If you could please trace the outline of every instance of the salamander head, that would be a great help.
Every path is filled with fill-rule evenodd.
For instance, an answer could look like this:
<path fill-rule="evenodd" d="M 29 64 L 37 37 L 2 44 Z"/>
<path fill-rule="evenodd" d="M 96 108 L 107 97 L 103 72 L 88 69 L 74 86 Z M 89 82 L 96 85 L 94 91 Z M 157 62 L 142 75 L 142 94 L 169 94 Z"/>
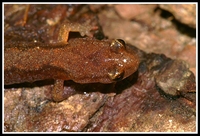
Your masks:
<path fill-rule="evenodd" d="M 82 59 L 78 62 L 79 71 L 77 71 L 75 76 L 71 78 L 76 82 L 83 83 L 92 83 L 96 82 L 105 83 L 110 83 L 118 81 L 123 79 L 129 76 L 135 72 L 138 68 L 139 64 L 139 58 L 135 52 L 134 54 L 134 51 L 129 52 L 124 41 L 120 39 L 110 40 L 100 40 L 102 41 L 87 38 L 84 40 L 82 39 L 80 52 L 78 52 Z"/>
<path fill-rule="evenodd" d="M 116 63 L 115 68 L 114 66 L 108 74 L 109 78 L 113 81 L 118 81 L 123 79 L 129 76 L 135 72 L 138 68 L 139 64 L 139 59 L 137 55 L 132 53 L 128 53 L 126 45 L 127 46 L 123 40 L 121 39 L 116 39 L 111 42 L 110 47 L 111 52 L 113 52 L 117 54 L 117 57 L 113 59 Z"/>

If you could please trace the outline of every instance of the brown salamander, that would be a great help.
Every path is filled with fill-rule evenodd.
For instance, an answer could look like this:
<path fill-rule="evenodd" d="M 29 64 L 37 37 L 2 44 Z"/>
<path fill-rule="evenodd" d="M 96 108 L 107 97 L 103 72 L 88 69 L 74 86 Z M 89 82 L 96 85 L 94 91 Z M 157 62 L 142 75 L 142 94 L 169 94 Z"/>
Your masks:
<path fill-rule="evenodd" d="M 126 45 L 124 41 L 120 39 L 112 40 L 97 40 L 93 38 L 75 38 L 69 40 L 67 45 L 63 46 L 56 46 L 45 45 L 41 43 L 13 42 L 6 42 L 4 48 L 4 84 L 6 85 L 18 83 L 29 82 L 33 82 L 39 80 L 51 79 L 55 79 L 55 82 L 52 96 L 54 101 L 61 101 L 64 99 L 61 94 L 62 93 L 64 80 L 72 80 L 78 83 L 110 83 L 126 78 L 137 70 L 139 63 L 139 59 L 137 55 L 127 49 Z"/>

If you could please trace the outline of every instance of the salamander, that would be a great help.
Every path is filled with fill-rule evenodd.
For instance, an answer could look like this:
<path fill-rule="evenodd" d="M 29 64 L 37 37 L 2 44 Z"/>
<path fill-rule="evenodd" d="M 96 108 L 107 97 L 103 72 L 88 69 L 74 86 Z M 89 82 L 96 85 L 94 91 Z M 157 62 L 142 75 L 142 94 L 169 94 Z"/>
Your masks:
<path fill-rule="evenodd" d="M 62 95 L 64 80 L 72 80 L 78 83 L 102 83 L 106 84 L 115 82 L 123 79 L 131 75 L 138 69 L 139 61 L 137 54 L 127 48 L 127 44 L 121 39 L 109 40 L 107 39 L 103 40 L 99 40 L 89 37 L 85 38 L 74 38 L 70 39 L 66 45 L 57 46 L 53 46 L 46 44 L 42 43 L 26 42 L 21 41 L 11 42 L 5 42 L 4 49 L 4 84 L 7 85 L 26 82 L 32 82 L 40 80 L 50 79 L 54 79 L 55 81 L 54 87 L 52 93 L 53 100 L 58 102 L 65 99 Z"/>

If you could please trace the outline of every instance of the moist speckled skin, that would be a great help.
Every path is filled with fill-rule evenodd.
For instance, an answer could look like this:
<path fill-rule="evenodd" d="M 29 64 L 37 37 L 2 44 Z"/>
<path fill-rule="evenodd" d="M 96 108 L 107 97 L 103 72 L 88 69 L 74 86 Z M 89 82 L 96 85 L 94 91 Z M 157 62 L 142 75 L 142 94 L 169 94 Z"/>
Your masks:
<path fill-rule="evenodd" d="M 51 79 L 72 80 L 79 83 L 93 83 L 97 82 L 104 83 L 110 83 L 115 82 L 109 77 L 109 73 L 112 73 L 124 71 L 124 75 L 122 79 L 125 78 L 133 73 L 137 70 L 139 64 L 139 60 L 137 55 L 133 52 L 129 52 L 125 49 L 121 49 L 117 52 L 110 48 L 116 48 L 110 46 L 113 40 L 97 40 L 93 38 L 77 38 L 69 40 L 68 45 L 56 46 L 52 47 L 48 45 L 44 45 L 39 43 L 29 43 L 31 44 L 20 42 L 6 42 L 4 49 L 4 83 L 5 85 L 17 83 L 38 81 L 37 80 Z"/>

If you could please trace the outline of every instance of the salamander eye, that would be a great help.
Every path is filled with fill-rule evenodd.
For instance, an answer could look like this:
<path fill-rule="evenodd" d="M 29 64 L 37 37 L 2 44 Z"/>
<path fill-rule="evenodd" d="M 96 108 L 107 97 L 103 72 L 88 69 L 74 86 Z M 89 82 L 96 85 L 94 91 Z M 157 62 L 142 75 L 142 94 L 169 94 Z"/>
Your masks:
<path fill-rule="evenodd" d="M 108 74 L 111 80 L 112 79 L 114 81 L 118 81 L 122 79 L 123 79 L 125 73 L 124 70 L 114 69 L 112 71 L 108 73 Z"/>
<path fill-rule="evenodd" d="M 126 49 L 126 45 L 125 42 L 121 39 L 117 39 L 113 40 L 110 46 L 112 51 L 113 51 L 117 53 L 121 53 L 121 51 Z"/>

